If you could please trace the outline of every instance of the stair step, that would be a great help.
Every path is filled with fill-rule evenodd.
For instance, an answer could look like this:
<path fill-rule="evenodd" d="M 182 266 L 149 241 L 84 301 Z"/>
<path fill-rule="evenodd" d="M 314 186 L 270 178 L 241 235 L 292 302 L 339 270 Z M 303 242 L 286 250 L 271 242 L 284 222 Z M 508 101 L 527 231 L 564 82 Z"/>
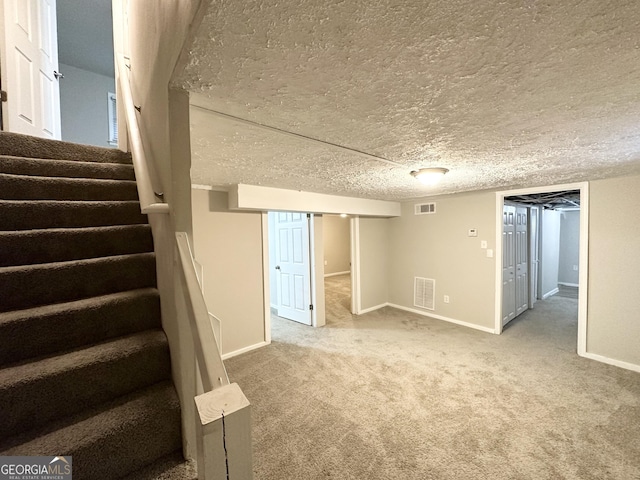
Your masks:
<path fill-rule="evenodd" d="M 131 164 L 131 155 L 114 148 L 106 148 L 53 140 L 6 132 L 0 132 L 0 153 L 6 155 L 33 158 L 42 158 L 60 160 Z"/>
<path fill-rule="evenodd" d="M 160 327 L 160 307 L 158 291 L 153 288 L 146 288 L 64 303 L 43 306 L 22 310 L 0 313 L 0 365 L 19 362 L 23 360 L 96 343 L 141 331 Z"/>
<path fill-rule="evenodd" d="M 171 382 L 166 381 L 79 414 L 48 425 L 39 430 L 27 432 L 0 442 L 0 455 L 49 455 L 53 451 L 57 455 L 73 455 L 73 477 L 79 479 L 116 479 L 132 473 L 181 448 L 181 422 L 178 398 Z"/>
<path fill-rule="evenodd" d="M 185 460 L 181 450 L 177 451 L 158 460 L 152 464 L 134 472 L 121 480 L 198 480 L 195 464 Z"/>
<path fill-rule="evenodd" d="M 24 230 L 54 228 L 64 228 L 118 225 L 141 224 L 147 223 L 147 216 L 140 213 L 140 203 L 136 201 L 69 201 L 35 200 L 26 201 L 10 200 L 0 200 L 0 210 L 3 214 L 0 218 L 0 230 Z"/>
<path fill-rule="evenodd" d="M 124 291 L 156 286 L 155 256 L 152 252 L 91 259 L 33 265 L 5 267 L 0 268 L 0 312 L 25 309 L 48 304 L 59 303 Z"/>
<path fill-rule="evenodd" d="M 75 161 L 32 158 L 0 155 L 0 172 L 4 173 L 13 174 L 29 175 L 51 177 L 86 178 L 124 180 L 135 180 L 135 175 L 133 165 L 127 164 L 87 162 Z"/>
<path fill-rule="evenodd" d="M 0 438 L 37 427 L 57 418 L 63 411 L 65 415 L 72 415 L 82 410 L 102 403 L 169 378 L 171 368 L 167 340 L 162 330 L 149 330 L 59 355 L 7 367 L 0 371 L 0 411 L 9 412 L 0 424 Z"/>
<path fill-rule="evenodd" d="M 104 200 L 138 200 L 136 181 L 127 180 L 94 179 L 30 176 L 0 173 L 0 198 L 7 200 L 85 200 L 89 201 Z"/>
<path fill-rule="evenodd" d="M 147 252 L 153 251 L 153 241 L 150 225 L 132 225 L 59 229 L 24 230 L 0 232 L 0 267 L 18 265 L 26 265 L 66 261 Z"/>

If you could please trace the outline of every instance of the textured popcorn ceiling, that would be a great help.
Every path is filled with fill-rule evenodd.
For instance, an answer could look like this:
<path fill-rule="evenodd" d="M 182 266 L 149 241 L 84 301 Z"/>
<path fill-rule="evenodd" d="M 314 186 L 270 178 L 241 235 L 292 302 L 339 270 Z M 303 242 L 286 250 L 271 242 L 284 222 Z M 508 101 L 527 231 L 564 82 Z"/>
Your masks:
<path fill-rule="evenodd" d="M 310 0 L 212 2 L 194 41 L 190 61 L 177 84 L 191 91 L 192 112 L 193 183 L 220 186 L 243 183 L 352 196 L 395 200 L 434 194 L 503 187 L 540 186 L 640 172 L 640 1 L 636 0 Z M 210 110 L 382 157 L 402 166 L 377 161 L 351 152 L 206 112 Z M 423 186 L 408 174 L 412 169 L 437 165 L 451 170 L 437 188 Z"/>

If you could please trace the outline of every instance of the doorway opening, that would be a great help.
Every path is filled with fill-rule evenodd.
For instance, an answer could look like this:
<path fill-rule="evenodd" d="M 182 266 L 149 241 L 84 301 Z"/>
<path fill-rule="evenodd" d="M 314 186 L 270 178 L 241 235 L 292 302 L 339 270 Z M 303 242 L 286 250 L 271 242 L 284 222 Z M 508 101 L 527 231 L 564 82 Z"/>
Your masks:
<path fill-rule="evenodd" d="M 272 313 L 279 317 L 307 325 L 312 325 L 314 308 L 313 297 L 314 267 L 311 254 L 314 250 L 313 233 L 313 214 L 298 212 L 268 212 L 269 240 L 269 278 Z"/>
<path fill-rule="evenodd" d="M 326 321 L 329 324 L 351 317 L 352 299 L 352 286 L 351 237 L 351 219 L 347 214 L 341 215 L 323 215 L 323 242 L 324 266 L 325 299 Z"/>
<path fill-rule="evenodd" d="M 496 333 L 500 333 L 508 323 L 529 309 L 534 308 L 536 302 L 558 294 L 578 297 L 578 318 L 577 353 L 582 356 L 586 351 L 586 336 L 588 216 L 588 183 L 498 192 L 496 208 L 498 224 L 496 244 L 500 261 L 496 263 Z"/>

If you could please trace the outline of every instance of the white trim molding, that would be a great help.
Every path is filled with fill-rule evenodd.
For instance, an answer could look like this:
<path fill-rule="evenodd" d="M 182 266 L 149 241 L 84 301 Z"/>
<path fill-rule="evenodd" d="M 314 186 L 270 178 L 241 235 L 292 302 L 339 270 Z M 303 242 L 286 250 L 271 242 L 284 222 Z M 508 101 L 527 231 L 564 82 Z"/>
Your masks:
<path fill-rule="evenodd" d="M 487 333 L 495 334 L 495 330 L 491 328 L 459 320 L 446 317 L 429 312 L 420 310 L 391 303 L 388 303 L 385 305 L 395 308 L 439 320 L 474 329 Z"/>
<path fill-rule="evenodd" d="M 325 278 L 349 274 L 352 272 L 348 271 L 343 271 L 341 272 L 337 272 L 333 273 L 325 274 L 324 275 Z"/>
<path fill-rule="evenodd" d="M 361 304 L 360 266 L 360 228 L 359 217 L 352 217 L 350 225 L 351 233 L 351 263 L 352 267 L 351 284 L 351 314 L 360 314 Z"/>
<path fill-rule="evenodd" d="M 239 355 L 261 348 L 270 344 L 272 342 L 268 342 L 260 342 L 256 344 L 245 347 L 222 355 L 222 360 L 226 360 Z"/>
<path fill-rule="evenodd" d="M 542 300 L 544 300 L 558 293 L 559 293 L 559 288 L 556 287 L 548 292 L 544 293 L 542 296 Z"/>
<path fill-rule="evenodd" d="M 379 305 L 360 310 L 359 315 L 365 314 L 374 311 L 386 307 L 390 305 L 388 303 L 384 303 Z"/>
<path fill-rule="evenodd" d="M 588 359 L 594 360 L 603 363 L 611 365 L 640 373 L 640 365 L 638 365 L 614 359 L 600 355 L 586 352 L 583 356 Z"/>
<path fill-rule="evenodd" d="M 269 249 L 268 226 L 268 213 L 264 211 L 261 215 L 262 250 L 263 270 L 263 285 L 264 317 L 264 339 L 267 344 L 271 344 L 271 298 L 271 291 L 269 273 Z"/>

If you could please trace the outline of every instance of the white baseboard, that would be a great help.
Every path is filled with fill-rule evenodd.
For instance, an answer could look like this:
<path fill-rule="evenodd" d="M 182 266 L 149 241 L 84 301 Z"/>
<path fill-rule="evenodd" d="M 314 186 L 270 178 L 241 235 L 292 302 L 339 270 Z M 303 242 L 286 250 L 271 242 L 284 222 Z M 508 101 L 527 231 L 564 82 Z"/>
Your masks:
<path fill-rule="evenodd" d="M 640 372 L 640 365 L 630 363 L 614 359 L 600 355 L 587 352 L 583 355 L 583 357 L 603 363 L 611 365 L 636 372 Z"/>
<path fill-rule="evenodd" d="M 370 307 L 362 310 L 357 314 L 363 314 L 371 312 L 385 307 L 389 305 L 388 303 L 384 303 L 376 306 Z"/>
<path fill-rule="evenodd" d="M 268 345 L 271 343 L 264 341 L 259 343 L 242 348 L 222 355 L 222 359 L 225 360 L 248 352 Z"/>
<path fill-rule="evenodd" d="M 343 272 L 338 272 L 326 274 L 324 276 L 325 278 L 329 277 L 338 276 L 352 273 L 349 271 L 341 271 Z"/>
<path fill-rule="evenodd" d="M 569 287 L 579 287 L 579 284 L 563 282 L 558 282 L 559 285 L 561 285 Z"/>
<path fill-rule="evenodd" d="M 558 293 L 559 291 L 559 290 L 556 286 L 556 288 L 542 295 L 542 300 L 544 300 Z"/>
<path fill-rule="evenodd" d="M 391 303 L 387 303 L 388 306 L 402 310 L 407 311 L 428 317 L 444 321 L 466 327 L 482 331 L 488 333 L 496 334 L 495 329 L 463 321 L 446 317 L 429 312 L 416 309 L 395 304 Z"/>

